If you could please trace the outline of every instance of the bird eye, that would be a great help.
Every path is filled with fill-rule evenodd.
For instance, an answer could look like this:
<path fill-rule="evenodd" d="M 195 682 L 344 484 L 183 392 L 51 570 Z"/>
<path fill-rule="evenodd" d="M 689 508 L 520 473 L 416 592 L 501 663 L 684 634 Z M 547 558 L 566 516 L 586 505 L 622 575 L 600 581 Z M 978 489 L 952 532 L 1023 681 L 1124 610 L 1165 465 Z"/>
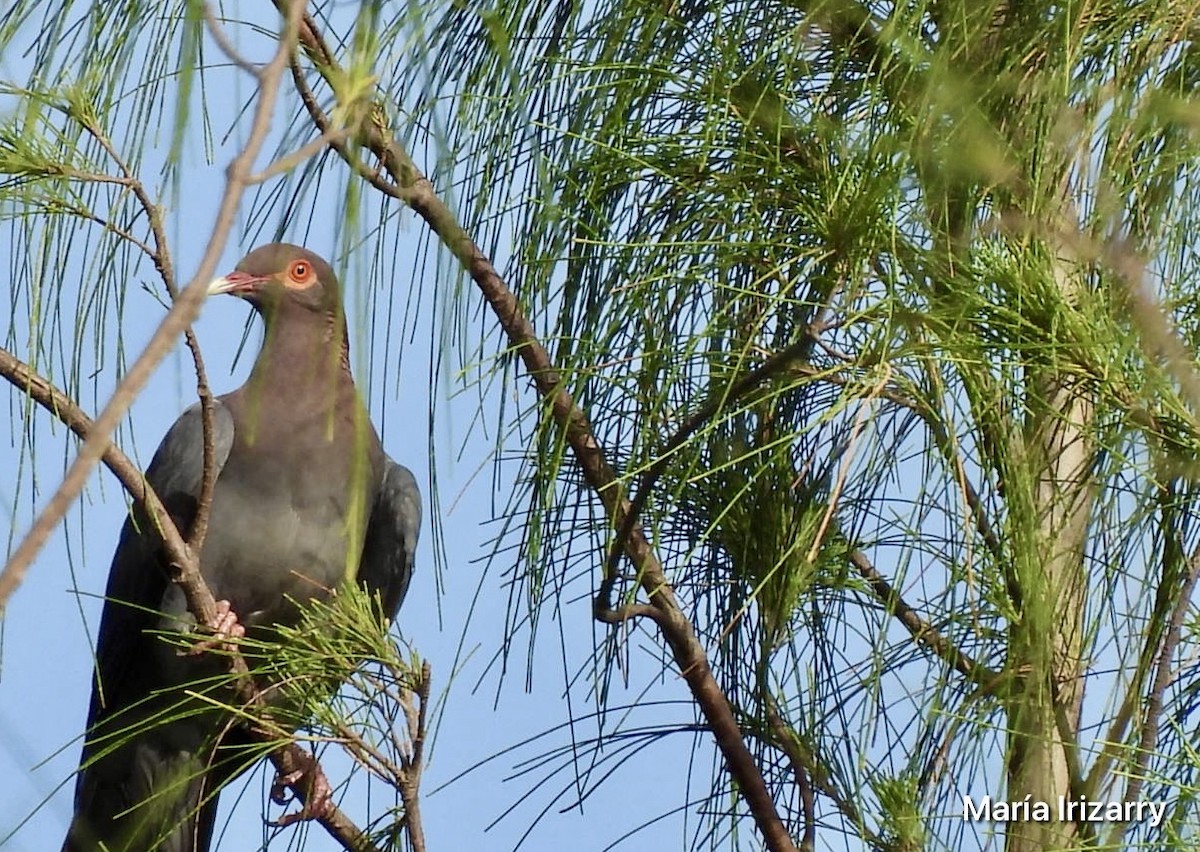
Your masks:
<path fill-rule="evenodd" d="M 310 265 L 305 261 L 299 260 L 293 262 L 290 267 L 289 276 L 295 281 L 299 283 L 304 281 L 309 278 L 311 270 Z"/>

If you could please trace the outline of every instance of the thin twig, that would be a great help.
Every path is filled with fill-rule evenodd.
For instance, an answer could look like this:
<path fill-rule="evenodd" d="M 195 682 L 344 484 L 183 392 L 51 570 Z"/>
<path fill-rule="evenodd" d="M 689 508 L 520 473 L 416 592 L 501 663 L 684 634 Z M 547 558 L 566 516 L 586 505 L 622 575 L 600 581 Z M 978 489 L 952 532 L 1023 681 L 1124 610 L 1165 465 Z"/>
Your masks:
<path fill-rule="evenodd" d="M 134 246 L 152 260 L 156 257 L 154 250 L 146 243 L 124 229 L 83 207 L 58 200 L 43 204 L 43 209 L 52 214 L 64 213 L 77 218 L 94 222 L 109 232 Z"/>
<path fill-rule="evenodd" d="M 636 487 L 629 512 L 618 529 L 606 560 L 604 579 L 607 588 L 602 587 L 601 593 L 606 597 L 611 594 L 611 586 L 616 578 L 616 570 L 623 544 L 635 524 L 640 523 L 640 518 L 654 486 L 664 473 L 674 453 L 684 445 L 687 440 L 721 411 L 789 368 L 803 363 L 811 353 L 813 339 L 807 334 L 798 340 L 770 356 L 758 367 L 742 375 L 735 381 L 714 393 L 699 406 L 664 444 L 651 465 L 643 472 Z"/>
<path fill-rule="evenodd" d="M 226 34 L 221 22 L 217 17 L 211 3 L 205 2 L 203 6 L 204 17 L 209 33 L 223 54 L 238 68 L 254 76 L 259 75 L 261 68 L 242 57 Z"/>
<path fill-rule="evenodd" d="M 214 398 L 208 381 L 198 340 L 190 324 L 184 330 L 185 341 L 191 355 L 197 379 L 197 394 L 201 404 L 202 440 L 202 477 L 196 512 L 189 534 L 188 542 L 193 552 L 201 552 L 207 530 L 216 475 L 214 421 Z M 160 208 L 146 190 L 144 185 L 116 149 L 101 128 L 88 117 L 81 116 L 77 119 L 119 168 L 147 217 L 154 240 L 154 248 L 150 255 L 172 301 L 178 302 L 179 292 Z"/>
<path fill-rule="evenodd" d="M 424 745 L 427 734 L 428 709 L 431 685 L 431 668 L 428 661 L 422 661 L 419 679 L 413 690 L 404 690 L 400 699 L 406 718 L 411 746 L 408 756 L 401 754 L 402 768 L 399 787 L 404 808 L 404 820 L 407 835 L 412 852 L 425 852 L 427 848 L 421 815 L 419 788 L 424 766 Z M 417 707 L 412 706 L 414 699 L 419 703 Z"/>
<path fill-rule="evenodd" d="M 282 173 L 289 171 L 336 141 L 340 142 L 349 136 L 345 129 L 338 129 L 325 132 L 294 151 L 276 160 L 265 169 L 248 177 L 246 185 L 255 185 L 260 184 Z"/>
<path fill-rule="evenodd" d="M 351 168 L 356 174 L 387 196 L 400 201 L 405 200 L 399 187 L 386 179 L 379 169 L 372 169 L 359 159 L 347 140 L 334 137 L 330 139 L 330 146 Z M 290 67 L 294 84 L 303 104 L 313 120 L 315 126 L 325 135 L 332 131 L 333 127 L 318 102 L 307 81 L 297 58 L 293 56 L 290 62 Z"/>
<path fill-rule="evenodd" d="M 1200 576 L 1200 546 L 1189 557 L 1189 569 L 1172 611 L 1168 629 L 1160 650 L 1153 683 L 1146 698 L 1146 707 L 1140 736 L 1133 763 L 1127 774 L 1128 780 L 1124 797 L 1125 802 L 1137 801 L 1145 781 L 1146 770 L 1157 743 L 1159 723 L 1163 709 L 1165 692 L 1171 681 L 1171 670 L 1173 657 L 1181 639 L 1183 621 L 1191 604 L 1192 593 Z M 1118 823 L 1112 828 L 1106 845 L 1115 848 L 1129 828 L 1130 824 Z"/>
<path fill-rule="evenodd" d="M 768 722 L 774 741 L 787 754 L 800 797 L 805 829 L 799 847 L 802 852 L 811 852 L 815 849 L 816 823 L 815 803 L 812 785 L 803 757 L 793 732 L 784 722 L 778 713 L 772 698 L 767 696 L 765 707 Z"/>
<path fill-rule="evenodd" d="M 849 557 L 851 563 L 859 574 L 867 581 L 875 595 L 901 624 L 906 628 L 917 643 L 927 648 L 973 682 L 981 686 L 995 684 L 999 674 L 963 652 L 920 615 L 876 569 L 867 555 L 860 550 L 853 550 Z"/>

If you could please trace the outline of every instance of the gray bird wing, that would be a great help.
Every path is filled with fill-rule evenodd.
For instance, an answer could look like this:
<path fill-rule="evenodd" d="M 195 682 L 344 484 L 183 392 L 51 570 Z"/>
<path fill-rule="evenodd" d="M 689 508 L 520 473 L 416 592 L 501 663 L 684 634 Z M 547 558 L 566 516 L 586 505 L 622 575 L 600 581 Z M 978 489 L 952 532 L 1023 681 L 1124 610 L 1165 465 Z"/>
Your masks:
<path fill-rule="evenodd" d="M 63 849 L 69 852 L 94 852 L 102 841 L 114 844 L 124 831 L 119 816 L 151 794 L 157 777 L 173 777 L 188 758 L 187 749 L 171 747 L 169 740 L 177 735 L 162 728 L 130 739 L 128 729 L 153 710 L 138 702 L 153 701 L 154 692 L 165 685 L 155 663 L 155 636 L 146 632 L 160 626 L 158 614 L 170 584 L 159 535 L 140 506 L 134 508 L 123 527 L 110 572 L 96 650 L 96 663 L 81 770 L 76 781 L 75 814 Z M 197 508 L 203 471 L 203 429 L 199 403 L 182 413 L 161 442 L 146 472 L 146 478 L 185 537 L 189 532 Z M 181 825 L 157 849 L 167 852 L 207 849 L 216 798 L 202 810 L 198 831 L 185 820 L 172 818 Z M 234 424 L 230 412 L 219 400 L 214 407 L 214 436 L 216 472 L 225 464 L 234 440 Z M 181 816 L 200 806 L 201 782 L 190 784 L 177 809 Z M 119 739 L 127 743 L 113 751 Z"/>
<path fill-rule="evenodd" d="M 160 537 L 144 511 L 136 507 L 124 524 L 110 573 L 97 647 L 97 676 L 88 722 L 90 727 L 103 713 L 104 706 L 121 708 L 144 693 L 135 672 L 141 659 L 138 650 L 145 629 L 155 626 L 170 580 L 166 573 Z M 203 433 L 201 409 L 199 402 L 182 413 L 160 443 L 145 474 L 147 480 L 186 539 L 198 505 L 203 472 Z M 228 456 L 235 436 L 232 416 L 226 407 L 217 399 L 213 419 L 215 470 L 218 475 Z"/>
<path fill-rule="evenodd" d="M 385 456 L 385 469 L 380 488 L 369 519 L 357 579 L 368 591 L 379 594 L 385 616 L 394 619 L 407 592 L 413 571 L 414 558 L 421 522 L 421 494 L 414 476 L 408 469 Z"/>

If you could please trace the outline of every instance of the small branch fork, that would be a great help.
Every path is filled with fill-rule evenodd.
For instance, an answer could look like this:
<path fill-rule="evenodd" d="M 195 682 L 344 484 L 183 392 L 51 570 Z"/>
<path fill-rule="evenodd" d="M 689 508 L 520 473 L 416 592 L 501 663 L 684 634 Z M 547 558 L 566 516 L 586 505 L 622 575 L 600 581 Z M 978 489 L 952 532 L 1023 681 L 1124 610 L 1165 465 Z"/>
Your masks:
<path fill-rule="evenodd" d="M 394 723 L 387 733 L 387 742 L 383 746 L 372 743 L 354 728 L 339 721 L 334 724 L 334 736 L 359 765 L 385 781 L 399 791 L 404 814 L 399 823 L 405 830 L 411 852 L 423 852 L 427 849 L 420 809 L 420 782 L 424 769 L 424 750 L 427 737 L 429 705 L 432 680 L 431 665 L 422 659 L 418 670 L 415 662 L 402 671 L 387 663 L 392 679 L 379 678 L 364 672 L 360 688 L 376 696 L 378 713 L 385 718 L 395 718 L 397 709 L 404 714 L 406 732 L 401 734 Z"/>
<path fill-rule="evenodd" d="M 94 118 L 87 115 L 74 115 L 85 130 L 99 145 L 120 170 L 123 182 L 134 195 L 147 217 L 153 239 L 153 248 L 135 240 L 136 245 L 149 254 L 173 302 L 177 303 L 181 299 L 160 210 L 133 171 L 121 156 Z M 215 476 L 215 450 L 213 432 L 214 398 L 209 385 L 198 341 L 190 324 L 184 328 L 185 341 L 193 360 L 197 378 L 197 391 L 201 404 L 203 436 L 203 474 L 197 512 L 187 542 L 193 552 L 199 553 L 207 533 Z"/>

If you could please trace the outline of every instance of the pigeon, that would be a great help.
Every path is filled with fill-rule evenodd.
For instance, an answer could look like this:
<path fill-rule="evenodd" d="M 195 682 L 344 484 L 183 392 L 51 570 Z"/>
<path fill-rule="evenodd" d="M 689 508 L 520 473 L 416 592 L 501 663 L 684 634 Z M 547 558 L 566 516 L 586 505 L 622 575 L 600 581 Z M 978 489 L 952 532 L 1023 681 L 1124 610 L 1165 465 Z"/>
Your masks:
<path fill-rule="evenodd" d="M 163 637 L 196 630 L 180 588 L 169 580 L 169 563 L 160 538 L 143 510 L 136 508 L 125 522 L 111 566 L 96 649 L 95 674 L 72 819 L 63 850 L 69 852 L 205 852 L 211 846 L 219 789 L 247 767 L 249 735 L 231 715 L 187 697 L 198 681 L 228 671 L 228 661 L 206 649 L 243 634 L 269 636 L 272 627 L 297 624 L 304 602 L 327 598 L 344 583 L 356 582 L 378 598 L 381 618 L 394 619 L 410 585 L 421 518 L 421 495 L 413 474 L 384 453 L 350 372 L 348 337 L 338 280 L 327 262 L 301 246 L 279 243 L 258 247 L 209 287 L 209 294 L 228 293 L 248 301 L 265 324 L 264 342 L 245 385 L 214 400 L 215 477 L 208 530 L 199 554 L 199 568 L 218 603 L 217 638 L 204 640 L 187 653 Z M 199 403 L 186 410 L 166 433 L 145 476 L 186 538 L 197 514 L 203 471 L 202 410 Z"/>

